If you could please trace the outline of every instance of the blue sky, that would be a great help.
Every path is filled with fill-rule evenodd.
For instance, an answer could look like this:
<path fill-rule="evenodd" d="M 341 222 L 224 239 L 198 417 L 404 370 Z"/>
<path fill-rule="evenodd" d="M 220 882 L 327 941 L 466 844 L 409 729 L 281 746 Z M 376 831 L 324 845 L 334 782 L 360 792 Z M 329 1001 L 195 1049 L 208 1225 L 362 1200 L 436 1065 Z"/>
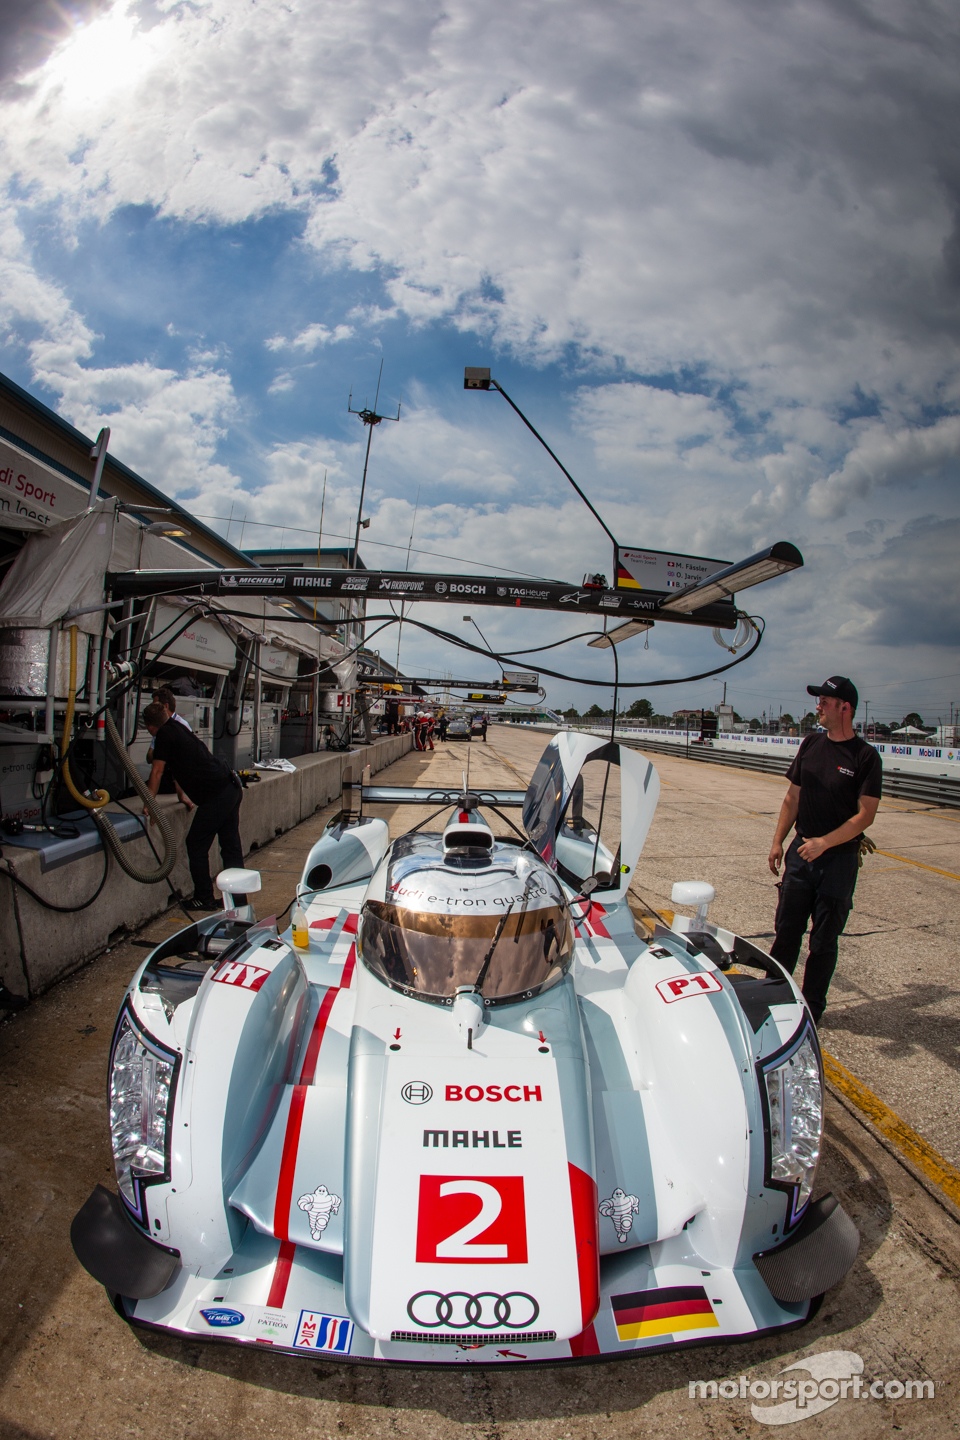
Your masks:
<path fill-rule="evenodd" d="M 943 715 L 960 695 L 959 441 L 960 177 L 952 147 L 958 120 L 958 18 L 947 0 L 796 0 L 776 7 L 758 0 L 575 4 L 570 0 L 402 6 L 390 2 L 90 1 L 68 13 L 53 5 L 26 7 L 4 37 L 0 159 L 6 196 L 0 223 L 0 368 L 90 434 L 109 423 L 115 454 L 211 522 L 264 547 L 316 532 L 326 472 L 325 536 L 353 534 L 365 434 L 346 406 L 371 401 L 383 360 L 382 409 L 403 402 L 402 421 L 374 435 L 363 552 L 368 564 L 396 565 L 416 516 L 413 568 L 441 568 L 433 556 L 462 556 L 465 568 L 569 577 L 612 566 L 603 534 L 499 396 L 463 393 L 462 366 L 485 363 L 548 438 L 624 543 L 736 558 L 781 537 L 801 546 L 807 568 L 750 596 L 769 628 L 758 656 L 729 675 L 728 694 L 742 714 L 799 707 L 806 681 L 850 673 L 875 713 Z M 620 648 L 623 673 L 633 680 L 690 674 L 724 658 L 708 636 L 664 625 Z M 538 644 L 567 633 L 569 622 L 486 611 L 479 621 L 494 645 Z M 421 671 L 464 673 L 458 654 L 406 631 L 402 661 Z M 708 681 L 649 693 L 659 709 L 714 701 L 721 687 Z M 610 660 L 575 642 L 564 653 L 572 673 L 608 678 Z M 551 681 L 550 700 L 608 703 L 609 693 Z"/>

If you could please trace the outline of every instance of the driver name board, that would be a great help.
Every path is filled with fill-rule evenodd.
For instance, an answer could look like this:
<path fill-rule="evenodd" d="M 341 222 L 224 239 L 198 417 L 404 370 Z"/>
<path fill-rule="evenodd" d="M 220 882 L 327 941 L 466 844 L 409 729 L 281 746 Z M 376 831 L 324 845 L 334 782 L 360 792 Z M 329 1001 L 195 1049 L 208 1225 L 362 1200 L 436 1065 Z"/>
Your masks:
<path fill-rule="evenodd" d="M 662 592 L 676 592 L 701 581 L 729 565 L 729 561 L 649 549 L 616 547 L 616 585 L 618 589 Z"/>

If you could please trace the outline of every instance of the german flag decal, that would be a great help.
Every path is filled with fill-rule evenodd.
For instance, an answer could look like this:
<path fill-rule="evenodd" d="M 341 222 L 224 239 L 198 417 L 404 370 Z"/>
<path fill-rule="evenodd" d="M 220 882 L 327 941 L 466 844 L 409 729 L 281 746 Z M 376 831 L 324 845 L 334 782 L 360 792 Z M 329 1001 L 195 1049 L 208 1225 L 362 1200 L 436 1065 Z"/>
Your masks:
<path fill-rule="evenodd" d="M 655 1337 L 685 1331 L 720 1327 L 703 1286 L 677 1286 L 624 1294 L 611 1297 L 611 1304 L 620 1342 Z"/>

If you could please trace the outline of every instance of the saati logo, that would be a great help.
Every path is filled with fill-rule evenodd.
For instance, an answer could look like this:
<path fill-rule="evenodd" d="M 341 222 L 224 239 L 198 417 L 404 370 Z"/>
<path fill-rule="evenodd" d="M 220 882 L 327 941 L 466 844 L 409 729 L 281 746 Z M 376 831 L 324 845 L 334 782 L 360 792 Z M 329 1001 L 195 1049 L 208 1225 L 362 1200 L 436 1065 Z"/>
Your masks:
<path fill-rule="evenodd" d="M 408 1082 L 401 1088 L 401 1096 L 408 1104 L 421 1105 L 429 1102 L 433 1095 L 433 1088 L 427 1082 Z"/>

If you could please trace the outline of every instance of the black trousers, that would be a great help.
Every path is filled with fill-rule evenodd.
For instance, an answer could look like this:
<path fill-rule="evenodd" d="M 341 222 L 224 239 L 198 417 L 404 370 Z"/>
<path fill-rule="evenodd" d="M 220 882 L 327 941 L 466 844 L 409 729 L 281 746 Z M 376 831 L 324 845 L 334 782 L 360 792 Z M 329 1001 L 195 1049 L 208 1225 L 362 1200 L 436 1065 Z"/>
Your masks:
<path fill-rule="evenodd" d="M 214 798 L 197 805 L 186 839 L 189 866 L 194 886 L 194 897 L 205 902 L 216 902 L 209 867 L 209 852 L 214 837 L 218 838 L 223 868 L 243 868 L 244 859 L 239 829 L 239 810 L 243 794 L 240 785 L 228 782 Z M 237 903 L 245 903 L 238 896 Z"/>
<path fill-rule="evenodd" d="M 858 849 L 847 852 L 826 851 L 817 861 L 807 862 L 797 854 L 803 839 L 796 837 L 786 855 L 775 920 L 776 938 L 769 952 L 793 975 L 807 927 L 811 923 L 808 953 L 801 990 L 817 1022 L 826 1008 L 827 993 L 838 960 L 838 941 L 850 913 L 858 872 Z"/>

